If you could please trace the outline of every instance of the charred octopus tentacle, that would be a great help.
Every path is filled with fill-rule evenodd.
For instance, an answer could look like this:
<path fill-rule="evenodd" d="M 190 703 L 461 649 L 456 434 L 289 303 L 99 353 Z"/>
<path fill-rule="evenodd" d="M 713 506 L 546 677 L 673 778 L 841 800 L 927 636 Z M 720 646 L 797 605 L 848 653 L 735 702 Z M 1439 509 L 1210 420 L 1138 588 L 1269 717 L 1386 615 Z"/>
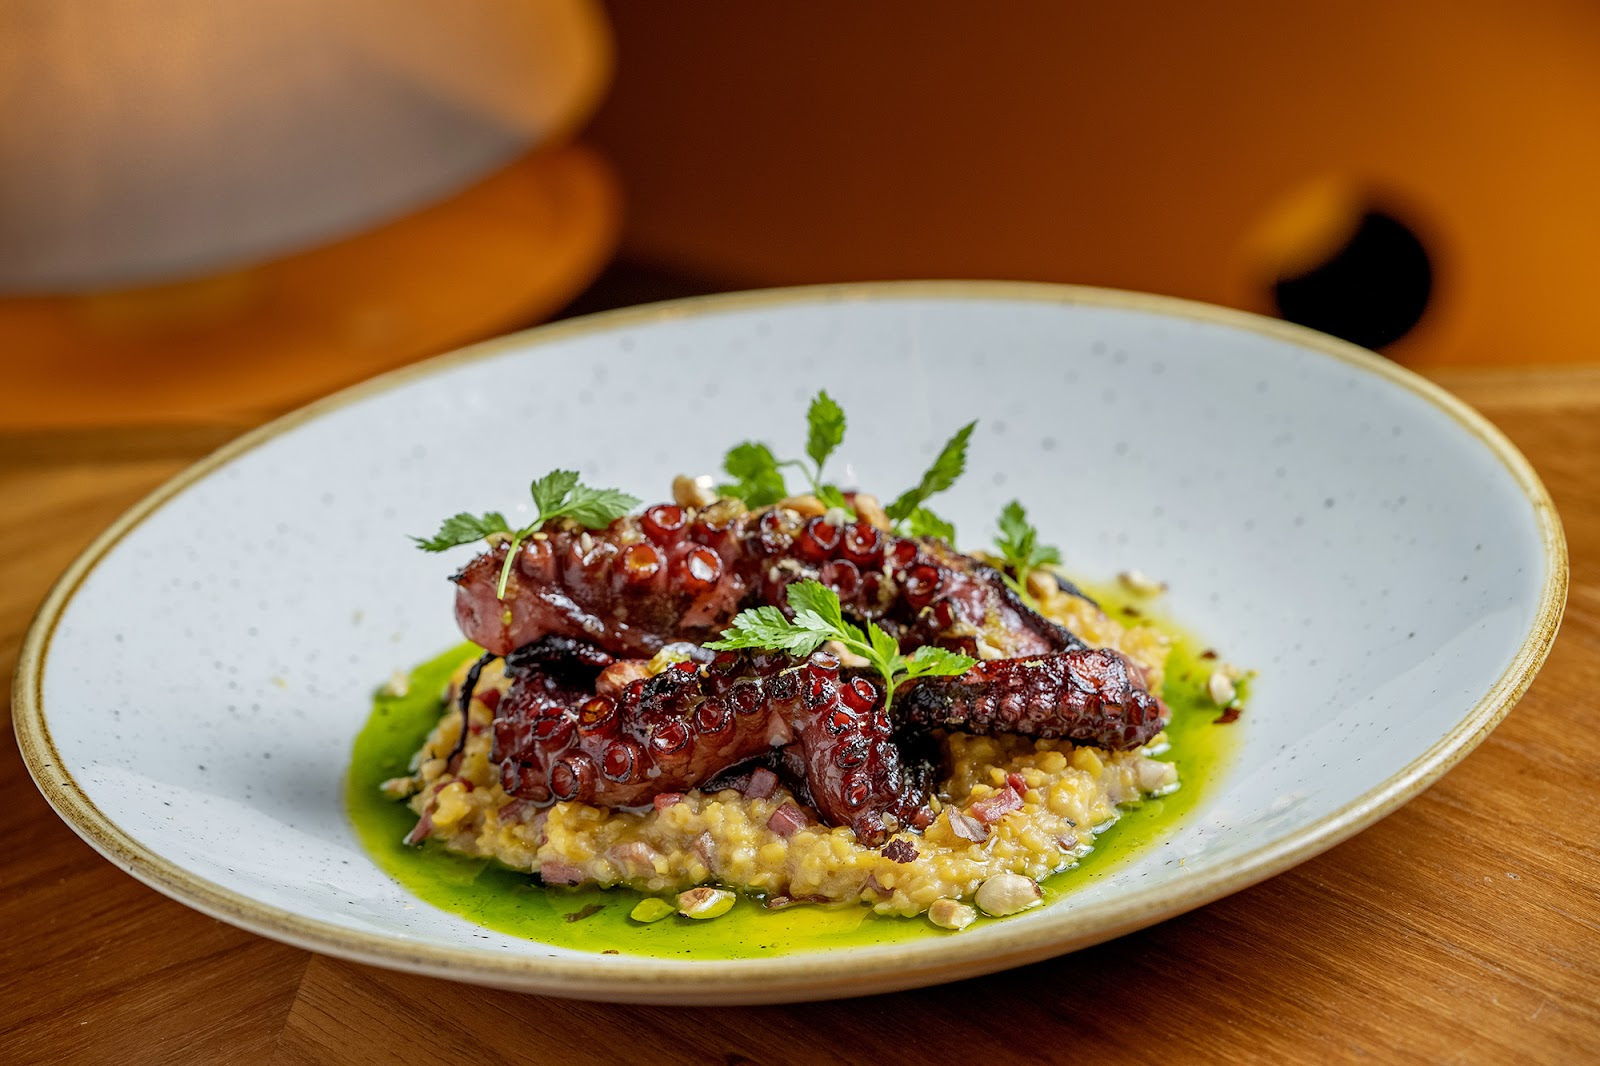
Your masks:
<path fill-rule="evenodd" d="M 687 790 L 740 763 L 791 745 L 819 813 L 832 824 L 849 825 L 864 844 L 880 844 L 887 836 L 886 818 L 902 825 L 926 821 L 928 773 L 904 767 L 876 687 L 867 681 L 840 679 L 838 659 L 822 652 L 805 661 L 763 653 L 722 653 L 709 664 L 679 663 L 652 677 L 630 680 L 614 698 L 593 691 L 579 692 L 544 663 L 512 664 L 513 684 L 496 711 L 492 758 L 500 764 L 502 787 L 510 794 L 541 805 L 563 799 L 614 807 L 644 806 L 660 793 Z"/>
<path fill-rule="evenodd" d="M 759 604 L 785 605 L 788 585 L 810 577 L 835 590 L 850 618 L 877 622 L 907 649 L 932 642 L 990 659 L 1053 653 L 1084 647 L 1076 637 L 1028 608 L 994 569 L 933 539 L 897 537 L 863 520 L 835 522 L 829 515 L 807 518 L 779 506 L 749 513 L 737 501 L 723 500 L 697 511 L 665 503 L 617 520 L 603 531 L 586 531 L 564 520 L 553 521 L 519 547 L 503 600 L 497 589 L 507 546 L 482 554 L 456 575 L 458 623 L 468 638 L 499 655 L 549 636 L 585 640 L 618 657 L 649 657 L 670 641 L 703 643 L 714 638 L 743 607 Z"/>
<path fill-rule="evenodd" d="M 649 657 L 669 642 L 684 640 L 698 644 L 713 639 L 748 597 L 747 575 L 734 565 L 741 560 L 738 526 L 745 516 L 742 504 L 726 500 L 695 513 L 669 503 L 650 507 L 642 515 L 622 517 L 603 530 L 588 531 L 567 520 L 552 521 L 522 544 L 508 577 L 503 600 L 497 590 L 507 546 L 503 544 L 471 561 L 457 576 L 456 618 L 466 637 L 500 655 L 550 635 L 587 641 L 618 657 Z"/>
<path fill-rule="evenodd" d="M 895 715 L 905 723 L 923 727 L 941 727 L 981 734 L 1009 733 L 1038 738 L 1069 739 L 1113 750 L 1135 748 L 1148 742 L 1165 726 L 1166 707 L 1145 688 L 1142 671 L 1119 653 L 1108 649 L 1085 649 L 1041 657 L 983 662 L 958 677 L 922 679 L 913 684 L 895 704 Z"/>

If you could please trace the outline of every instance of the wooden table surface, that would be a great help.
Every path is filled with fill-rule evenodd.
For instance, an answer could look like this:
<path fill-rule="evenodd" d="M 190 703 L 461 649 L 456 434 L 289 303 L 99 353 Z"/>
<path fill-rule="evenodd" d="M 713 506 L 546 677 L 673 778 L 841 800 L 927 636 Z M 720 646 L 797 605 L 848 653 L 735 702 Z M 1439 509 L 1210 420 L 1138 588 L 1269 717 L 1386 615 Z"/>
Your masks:
<path fill-rule="evenodd" d="M 164 898 L 102 860 L 54 816 L 30 782 L 9 732 L 0 750 L 0 783 L 13 799 L 0 809 L 8 853 L 0 878 L 0 1062 L 678 1062 L 691 1063 L 1119 1061 L 1596 1061 L 1600 1054 L 1600 769 L 1590 733 L 1600 722 L 1600 368 L 1551 371 L 1465 371 L 1432 375 L 1485 412 L 1523 449 L 1548 484 L 1566 524 L 1573 574 L 1565 624 L 1546 667 L 1518 708 L 1476 752 L 1420 798 L 1348 842 L 1290 872 L 1200 910 L 1090 950 L 997 975 L 924 990 L 823 1004 L 721 1009 L 618 1006 L 536 998 L 409 976 L 326 958 L 239 931 Z M 0 435 L 0 660 L 10 673 L 24 630 L 51 581 L 103 526 L 157 483 L 247 427 L 241 423 Z"/>

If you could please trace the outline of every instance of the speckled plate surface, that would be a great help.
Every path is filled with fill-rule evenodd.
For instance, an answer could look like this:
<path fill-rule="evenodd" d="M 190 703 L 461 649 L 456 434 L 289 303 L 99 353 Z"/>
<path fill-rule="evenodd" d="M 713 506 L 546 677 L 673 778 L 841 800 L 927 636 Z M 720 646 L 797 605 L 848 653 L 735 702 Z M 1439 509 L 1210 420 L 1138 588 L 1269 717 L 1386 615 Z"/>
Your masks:
<path fill-rule="evenodd" d="M 864 994 L 984 973 L 1095 943 L 1208 902 L 1289 867 L 1349 836 L 1417 794 L 1483 738 L 1527 686 L 1554 637 L 1566 591 L 1566 551 L 1555 510 L 1526 461 L 1484 420 L 1436 388 L 1368 353 L 1281 323 L 1178 301 L 1094 290 L 1002 283 L 914 283 L 735 294 L 617 312 L 508 337 L 373 381 L 268 425 L 195 466 L 130 511 L 73 565 L 47 599 L 24 647 L 14 691 L 16 732 L 33 777 L 62 818 L 112 861 L 163 892 L 228 922 L 315 950 L 398 968 L 556 995 L 660 1002 L 758 1002 Z M 984 530 L 1004 500 L 1020 495 L 1076 573 L 1102 578 L 1130 565 L 1170 579 L 1169 612 L 1260 673 L 1232 767 L 1171 837 L 1059 902 L 1007 921 L 890 945 L 736 961 L 585 955 L 496 934 L 414 900 L 364 855 L 344 814 L 340 777 L 375 684 L 456 640 L 441 560 L 418 554 L 402 534 L 431 529 L 442 514 L 525 501 L 528 477 L 562 464 L 645 497 L 662 495 L 675 472 L 711 470 L 732 440 L 797 432 L 805 398 L 823 384 L 854 418 L 841 458 L 865 486 L 909 484 L 952 426 L 977 416 L 969 474 L 940 506 L 970 533 Z"/>

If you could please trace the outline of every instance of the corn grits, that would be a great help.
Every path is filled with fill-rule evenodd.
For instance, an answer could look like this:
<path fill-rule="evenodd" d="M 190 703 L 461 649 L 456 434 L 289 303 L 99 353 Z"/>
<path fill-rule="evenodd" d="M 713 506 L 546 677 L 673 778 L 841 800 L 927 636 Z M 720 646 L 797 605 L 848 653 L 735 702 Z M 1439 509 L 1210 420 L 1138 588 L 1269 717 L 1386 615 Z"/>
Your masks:
<path fill-rule="evenodd" d="M 475 698 L 469 708 L 471 728 L 456 774 L 447 773 L 445 758 L 459 737 L 461 719 L 452 701 L 414 760 L 414 775 L 384 783 L 388 795 L 408 798 L 427 835 L 455 853 L 488 858 L 557 883 L 626 884 L 646 892 L 663 893 L 714 883 L 798 901 L 864 901 L 880 913 L 912 916 L 927 911 L 939 900 L 971 900 L 988 877 L 1009 872 L 1037 880 L 1073 865 L 1093 846 L 1095 834 L 1116 821 L 1119 806 L 1178 786 L 1177 766 L 1151 757 L 1166 741 L 1162 735 L 1144 749 L 1116 752 L 1006 735 L 986 737 L 952 733 L 942 737 L 947 775 L 938 794 L 937 819 L 921 834 L 897 833 L 916 853 L 907 863 L 857 844 L 851 830 L 778 818 L 787 837 L 768 825 L 776 811 L 797 801 L 781 786 L 768 798 L 753 798 L 732 789 L 709 793 L 693 790 L 640 812 L 604 809 L 565 801 L 542 811 L 506 795 L 490 761 L 492 711 Z M 1116 648 L 1146 669 L 1152 691 L 1159 692 L 1170 639 L 1151 625 L 1125 627 L 1088 602 L 1034 583 L 1042 611 L 1092 644 Z M 966 814 L 975 803 L 1020 783 L 1022 804 L 987 824 Z M 506 690 L 508 683 L 498 661 L 484 668 L 477 691 Z M 464 662 L 452 682 L 452 694 L 466 674 Z"/>

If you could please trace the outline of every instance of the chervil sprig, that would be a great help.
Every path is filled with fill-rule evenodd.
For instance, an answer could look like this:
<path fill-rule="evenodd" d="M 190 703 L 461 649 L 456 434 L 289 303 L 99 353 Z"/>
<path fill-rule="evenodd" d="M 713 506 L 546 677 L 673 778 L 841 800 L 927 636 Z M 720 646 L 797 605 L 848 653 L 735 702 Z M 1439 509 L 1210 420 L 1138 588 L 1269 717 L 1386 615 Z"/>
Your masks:
<path fill-rule="evenodd" d="M 1000 531 L 994 542 L 1004 566 L 1010 573 L 1001 572 L 1006 580 L 1030 605 L 1033 601 L 1026 588 L 1026 580 L 1029 573 L 1039 567 L 1061 563 L 1061 555 L 1056 547 L 1038 543 L 1038 529 L 1028 521 L 1025 509 L 1018 500 L 1013 500 L 1003 508 L 997 523 Z"/>
<path fill-rule="evenodd" d="M 826 460 L 843 440 L 847 422 L 843 409 L 823 390 L 811 400 L 807 413 L 808 429 L 806 451 L 810 464 L 798 459 L 778 460 L 765 443 L 747 441 L 735 446 L 724 458 L 723 469 L 734 480 L 718 487 L 720 493 L 741 499 L 752 508 L 774 504 L 789 495 L 782 468 L 797 468 L 804 474 L 814 495 L 829 505 L 851 510 L 837 486 L 825 483 L 822 478 Z"/>
<path fill-rule="evenodd" d="M 916 537 L 936 537 L 944 540 L 953 546 L 956 534 L 953 524 L 925 507 L 919 507 L 908 516 L 904 524 L 905 531 L 910 535 Z"/>
<path fill-rule="evenodd" d="M 926 511 L 923 505 L 928 498 L 949 488 L 965 470 L 968 442 L 977 424 L 975 420 L 961 428 L 943 447 L 931 466 L 923 475 L 917 486 L 903 493 L 887 506 L 886 513 L 898 532 L 912 532 L 911 525 L 913 517 L 919 510 Z M 927 511 L 920 521 L 926 528 L 929 518 L 949 529 L 949 523 Z"/>
<path fill-rule="evenodd" d="M 497 534 L 508 534 L 511 541 L 497 586 L 497 596 L 503 598 L 512 563 L 523 540 L 553 518 L 568 517 L 588 528 L 603 528 L 639 504 L 639 499 L 615 489 L 599 489 L 582 484 L 576 471 L 558 469 L 533 482 L 530 489 L 536 509 L 535 519 L 520 529 L 512 529 L 502 513 L 490 512 L 475 516 L 464 512 L 446 519 L 437 534 L 430 538 L 412 537 L 422 550 L 438 552 Z"/>
<path fill-rule="evenodd" d="M 807 410 L 808 434 L 806 452 L 815 464 L 815 469 L 810 471 L 813 488 L 821 488 L 821 473 L 826 460 L 842 441 L 846 428 L 846 418 L 843 411 L 824 389 L 813 398 Z"/>
<path fill-rule="evenodd" d="M 778 463 L 767 445 L 757 442 L 744 442 L 731 449 L 724 458 L 723 469 L 735 481 L 718 486 L 717 490 L 721 495 L 737 497 L 753 508 L 772 505 L 788 495 L 786 484 Z"/>
<path fill-rule="evenodd" d="M 796 616 L 791 621 L 775 606 L 765 606 L 741 611 L 719 639 L 705 646 L 721 650 L 756 648 L 780 651 L 800 658 L 809 655 L 828 640 L 836 641 L 847 650 L 867 660 L 882 676 L 885 689 L 884 711 L 890 707 L 896 687 L 912 679 L 925 676 L 952 676 L 964 673 L 977 662 L 970 657 L 929 645 L 920 646 L 909 656 L 902 654 L 895 639 L 869 620 L 866 632 L 843 618 L 839 597 L 831 590 L 812 579 L 790 585 L 787 595 L 788 604 Z"/>

